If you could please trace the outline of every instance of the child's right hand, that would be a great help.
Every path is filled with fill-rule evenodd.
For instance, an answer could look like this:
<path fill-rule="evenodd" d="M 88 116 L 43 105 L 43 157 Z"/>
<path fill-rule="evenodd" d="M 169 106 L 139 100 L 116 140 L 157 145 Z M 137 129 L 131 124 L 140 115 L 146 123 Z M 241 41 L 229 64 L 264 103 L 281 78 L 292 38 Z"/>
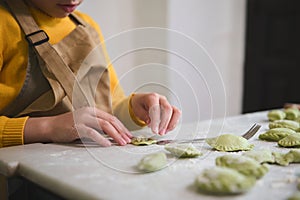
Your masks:
<path fill-rule="evenodd" d="M 96 142 L 102 146 L 109 146 L 111 145 L 110 141 L 101 133 L 104 133 L 113 138 L 117 143 L 121 145 L 125 145 L 131 142 L 132 135 L 122 123 L 114 116 L 110 114 L 95 108 L 89 107 L 85 107 L 77 110 L 73 112 L 69 112 L 64 114 L 49 117 L 29 118 L 26 123 L 24 133 L 24 137 L 25 143 L 40 142 L 71 142 L 79 138 L 89 138 Z"/>

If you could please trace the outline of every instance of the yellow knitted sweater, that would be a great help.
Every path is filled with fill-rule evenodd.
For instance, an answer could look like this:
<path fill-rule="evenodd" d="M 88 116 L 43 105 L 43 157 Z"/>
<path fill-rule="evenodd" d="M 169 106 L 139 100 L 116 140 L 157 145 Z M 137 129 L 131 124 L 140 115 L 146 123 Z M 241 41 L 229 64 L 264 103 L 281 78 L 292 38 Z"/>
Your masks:
<path fill-rule="evenodd" d="M 18 94 L 22 87 L 25 79 L 28 57 L 28 44 L 21 29 L 13 17 L 5 8 L 0 5 L 0 15 L 1 23 L 0 36 L 1 40 L 0 45 L 0 111 L 10 104 Z M 32 15 L 41 29 L 43 29 L 48 35 L 50 39 L 49 42 L 52 44 L 56 44 L 72 31 L 76 26 L 72 20 L 68 17 L 64 18 L 54 18 L 46 15 L 38 10 L 30 9 Z M 112 65 L 110 65 L 108 69 L 109 69 L 112 99 L 114 114 L 130 129 L 140 128 L 133 122 L 139 122 L 129 111 L 129 98 L 125 96 L 123 90 L 119 85 L 116 73 Z M 0 116 L 0 147 L 2 147 L 23 144 L 23 132 L 26 121 L 29 117 L 13 118 L 9 118 L 5 116 Z M 78 11 L 74 12 L 98 31 L 101 42 L 105 41 L 100 29 L 96 23 L 88 16 Z M 108 63 L 109 61 L 106 50 L 105 53 Z"/>

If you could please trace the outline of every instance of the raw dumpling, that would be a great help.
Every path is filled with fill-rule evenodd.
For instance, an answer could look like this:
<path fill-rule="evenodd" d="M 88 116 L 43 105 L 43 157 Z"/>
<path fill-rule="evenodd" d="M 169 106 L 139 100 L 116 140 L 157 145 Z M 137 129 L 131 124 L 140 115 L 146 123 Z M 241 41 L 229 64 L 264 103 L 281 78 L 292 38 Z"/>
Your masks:
<path fill-rule="evenodd" d="M 226 167 L 236 170 L 246 176 L 253 176 L 258 179 L 265 175 L 269 170 L 269 169 L 266 164 L 261 164 L 255 160 L 251 158 L 245 156 L 235 155 L 223 155 L 225 156 L 217 157 L 216 160 L 216 164 L 217 166 Z"/>
<path fill-rule="evenodd" d="M 271 151 L 267 150 L 254 150 L 256 151 L 251 150 L 253 151 L 248 151 L 243 153 L 243 156 L 249 157 L 255 160 L 260 163 L 274 163 L 275 161 L 275 159 Z"/>
<path fill-rule="evenodd" d="M 169 144 L 165 146 L 165 149 L 175 156 L 181 158 L 190 158 L 197 157 L 203 154 L 191 144 Z"/>
<path fill-rule="evenodd" d="M 210 138 L 206 139 L 207 144 L 208 144 L 215 149 L 221 151 L 234 151 L 247 150 L 251 150 L 254 146 L 255 145 L 251 144 L 244 138 L 243 137 L 230 134 L 225 134 L 214 138 Z"/>
<path fill-rule="evenodd" d="M 286 160 L 285 156 L 286 154 L 278 152 L 272 152 L 273 155 L 275 159 L 275 163 L 283 166 L 286 166 L 290 163 Z"/>
<path fill-rule="evenodd" d="M 280 165 L 285 166 L 289 165 L 289 163 L 299 163 L 300 161 L 300 151 L 298 150 L 290 150 L 288 153 L 284 154 L 285 153 L 273 152 L 273 154 L 275 158 L 275 162 Z"/>
<path fill-rule="evenodd" d="M 157 141 L 151 138 L 149 138 L 142 136 L 138 136 L 140 137 L 135 137 L 131 139 L 131 144 L 139 146 L 140 145 L 148 145 L 155 144 Z"/>
<path fill-rule="evenodd" d="M 299 163 L 300 161 L 300 151 L 298 150 L 291 150 L 286 154 L 285 155 L 285 160 L 286 160 L 290 163 Z"/>
<path fill-rule="evenodd" d="M 299 109 L 297 108 L 287 108 L 289 109 L 285 109 L 284 111 L 286 115 L 286 119 L 291 120 L 296 120 L 294 119 L 298 118 L 299 114 Z"/>
<path fill-rule="evenodd" d="M 215 168 L 206 169 L 197 177 L 195 181 L 195 185 L 201 192 L 210 194 L 219 195 L 230 195 L 242 193 L 246 192 L 252 188 L 255 184 L 256 180 L 254 177 L 248 177 L 240 173 L 235 170 L 229 168 L 217 167 L 213 167 Z"/>
<path fill-rule="evenodd" d="M 298 133 L 294 133 L 296 134 L 291 134 L 278 141 L 278 145 L 284 147 L 300 147 L 300 134 Z"/>
<path fill-rule="evenodd" d="M 263 140 L 272 141 L 278 141 L 291 134 L 297 133 L 295 131 L 288 128 L 272 128 L 274 129 L 270 129 L 264 133 L 263 133 L 259 135 L 259 139 Z"/>
<path fill-rule="evenodd" d="M 297 131 L 299 128 L 299 123 L 295 121 L 289 120 L 277 120 L 273 122 L 271 122 L 269 123 L 269 127 L 270 129 L 277 128 L 287 128 Z"/>
<path fill-rule="evenodd" d="M 291 195 L 287 200 L 300 200 L 300 191 L 297 191 Z"/>
<path fill-rule="evenodd" d="M 286 113 L 284 111 L 280 110 L 271 110 L 273 111 L 269 111 L 267 115 L 270 122 L 271 121 L 280 120 L 285 119 L 286 115 Z"/>
<path fill-rule="evenodd" d="M 157 153 L 150 154 L 142 158 L 140 162 L 138 163 L 137 168 L 142 171 L 145 172 L 151 172 L 159 170 L 167 166 L 167 158 L 165 153 L 161 152 Z"/>

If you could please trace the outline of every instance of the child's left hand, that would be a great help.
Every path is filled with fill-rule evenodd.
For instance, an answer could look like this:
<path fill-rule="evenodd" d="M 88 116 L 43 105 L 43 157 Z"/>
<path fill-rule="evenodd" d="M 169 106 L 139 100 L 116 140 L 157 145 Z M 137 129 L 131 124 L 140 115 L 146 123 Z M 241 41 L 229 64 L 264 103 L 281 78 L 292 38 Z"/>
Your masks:
<path fill-rule="evenodd" d="M 178 122 L 181 115 L 181 111 L 177 108 L 171 105 L 168 101 L 165 96 L 160 95 L 156 93 L 137 93 L 131 97 L 131 105 L 134 113 L 136 117 L 143 121 L 151 128 L 152 132 L 156 134 L 163 135 L 175 128 Z"/>

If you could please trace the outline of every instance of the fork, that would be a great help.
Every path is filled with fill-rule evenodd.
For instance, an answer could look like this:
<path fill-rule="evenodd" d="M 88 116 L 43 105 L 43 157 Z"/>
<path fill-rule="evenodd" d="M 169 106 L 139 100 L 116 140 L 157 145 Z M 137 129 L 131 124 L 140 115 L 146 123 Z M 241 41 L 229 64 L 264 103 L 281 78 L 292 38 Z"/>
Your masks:
<path fill-rule="evenodd" d="M 156 144 L 161 145 L 162 145 L 170 143 L 193 143 L 203 141 L 209 138 L 197 138 L 195 139 L 191 139 L 175 140 L 167 140 L 169 139 L 164 140 L 160 140 L 156 142 Z M 251 127 L 251 128 L 242 135 L 241 136 L 246 139 L 248 140 L 254 136 L 258 131 L 261 127 L 262 126 L 256 123 Z"/>

